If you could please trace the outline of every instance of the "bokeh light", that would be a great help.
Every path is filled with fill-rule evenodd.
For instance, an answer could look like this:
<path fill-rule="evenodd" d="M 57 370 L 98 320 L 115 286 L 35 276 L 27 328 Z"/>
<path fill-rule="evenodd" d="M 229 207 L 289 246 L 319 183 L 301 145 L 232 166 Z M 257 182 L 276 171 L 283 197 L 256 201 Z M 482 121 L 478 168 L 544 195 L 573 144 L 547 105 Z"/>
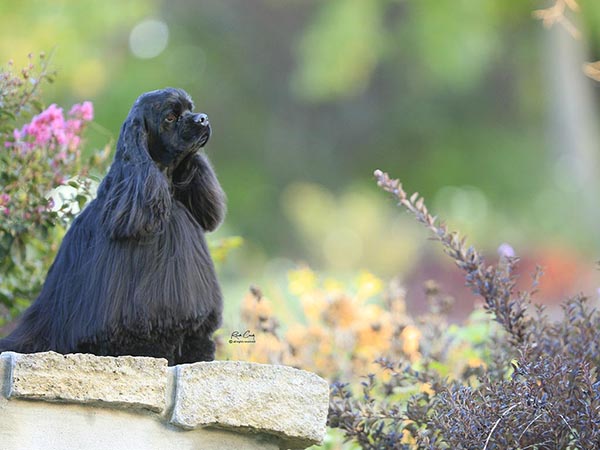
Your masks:
<path fill-rule="evenodd" d="M 169 38 L 169 29 L 166 23 L 162 21 L 153 19 L 149 19 L 138 23 L 132 30 L 129 37 L 129 46 L 132 53 L 137 57 L 143 59 L 150 59 L 158 56 L 166 49 Z"/>

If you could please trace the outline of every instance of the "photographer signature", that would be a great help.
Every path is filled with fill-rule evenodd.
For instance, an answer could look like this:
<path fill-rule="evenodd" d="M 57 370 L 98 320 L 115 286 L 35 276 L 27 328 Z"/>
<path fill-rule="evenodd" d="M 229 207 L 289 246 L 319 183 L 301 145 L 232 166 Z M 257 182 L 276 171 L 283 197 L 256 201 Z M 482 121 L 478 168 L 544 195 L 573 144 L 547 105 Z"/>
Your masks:
<path fill-rule="evenodd" d="M 256 341 L 255 334 L 249 330 L 245 330 L 243 333 L 236 330 L 231 333 L 229 341 L 230 344 L 235 343 L 255 343 Z"/>

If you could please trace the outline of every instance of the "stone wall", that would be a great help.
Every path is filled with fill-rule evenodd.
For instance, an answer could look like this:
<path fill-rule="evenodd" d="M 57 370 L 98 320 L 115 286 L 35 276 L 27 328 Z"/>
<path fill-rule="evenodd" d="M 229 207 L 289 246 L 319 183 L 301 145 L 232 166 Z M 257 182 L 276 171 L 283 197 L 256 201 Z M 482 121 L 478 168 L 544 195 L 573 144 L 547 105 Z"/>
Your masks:
<path fill-rule="evenodd" d="M 100 357 L 82 354 L 63 355 L 51 352 L 26 355 L 8 352 L 0 354 L 0 378 L 2 391 L 0 397 L 0 449 L 27 449 L 62 450 L 79 449 L 144 450 L 148 449 L 249 450 L 302 449 L 321 442 L 324 436 L 329 394 L 327 382 L 314 374 L 288 367 L 241 362 L 207 362 L 168 367 L 166 360 L 141 357 Z"/>

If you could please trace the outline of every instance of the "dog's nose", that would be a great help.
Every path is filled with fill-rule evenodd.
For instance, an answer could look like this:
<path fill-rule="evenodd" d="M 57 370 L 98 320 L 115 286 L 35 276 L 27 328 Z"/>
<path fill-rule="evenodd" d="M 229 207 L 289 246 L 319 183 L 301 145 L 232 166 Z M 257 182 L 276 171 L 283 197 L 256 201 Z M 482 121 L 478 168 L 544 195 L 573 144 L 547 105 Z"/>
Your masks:
<path fill-rule="evenodd" d="M 202 113 L 197 113 L 199 114 L 195 114 L 193 119 L 195 123 L 197 123 L 204 126 L 208 126 L 209 124 L 208 116 L 206 114 Z"/>

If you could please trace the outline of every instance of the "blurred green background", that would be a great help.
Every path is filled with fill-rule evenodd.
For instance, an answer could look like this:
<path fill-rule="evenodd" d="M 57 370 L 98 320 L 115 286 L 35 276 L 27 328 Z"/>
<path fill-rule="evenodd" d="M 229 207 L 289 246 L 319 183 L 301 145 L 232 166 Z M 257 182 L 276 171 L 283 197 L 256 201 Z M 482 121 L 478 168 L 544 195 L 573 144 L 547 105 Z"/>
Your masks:
<path fill-rule="evenodd" d="M 532 11 L 552 6 L 553 1 L 457 0 L 312 0 L 38 1 L 0 2 L 0 64 L 25 62 L 27 53 L 49 52 L 58 74 L 55 84 L 44 87 L 44 101 L 68 107 L 75 102 L 94 101 L 96 126 L 88 132 L 87 151 L 93 153 L 118 136 L 120 125 L 139 93 L 167 86 L 183 87 L 193 96 L 198 110 L 208 113 L 215 132 L 207 149 L 229 198 L 229 215 L 216 236 L 242 235 L 245 245 L 231 253 L 220 271 L 227 296 L 236 297 L 252 282 L 274 290 L 286 271 L 300 262 L 341 277 L 366 268 L 385 278 L 399 275 L 410 288 L 431 276 L 450 286 L 462 284 L 459 273 L 439 260 L 439 253 L 415 224 L 374 183 L 372 173 L 377 167 L 402 180 L 407 190 L 422 193 L 432 209 L 494 258 L 497 246 L 506 241 L 524 258 L 523 271 L 539 262 L 547 267 L 545 296 L 552 299 L 584 289 L 595 296 L 594 261 L 600 259 L 599 218 L 598 104 L 600 84 L 584 75 L 581 64 L 600 59 L 600 4 L 595 0 L 580 0 L 580 12 L 567 11 L 567 17 L 580 33 L 578 40 L 560 23 L 547 30 Z"/>

